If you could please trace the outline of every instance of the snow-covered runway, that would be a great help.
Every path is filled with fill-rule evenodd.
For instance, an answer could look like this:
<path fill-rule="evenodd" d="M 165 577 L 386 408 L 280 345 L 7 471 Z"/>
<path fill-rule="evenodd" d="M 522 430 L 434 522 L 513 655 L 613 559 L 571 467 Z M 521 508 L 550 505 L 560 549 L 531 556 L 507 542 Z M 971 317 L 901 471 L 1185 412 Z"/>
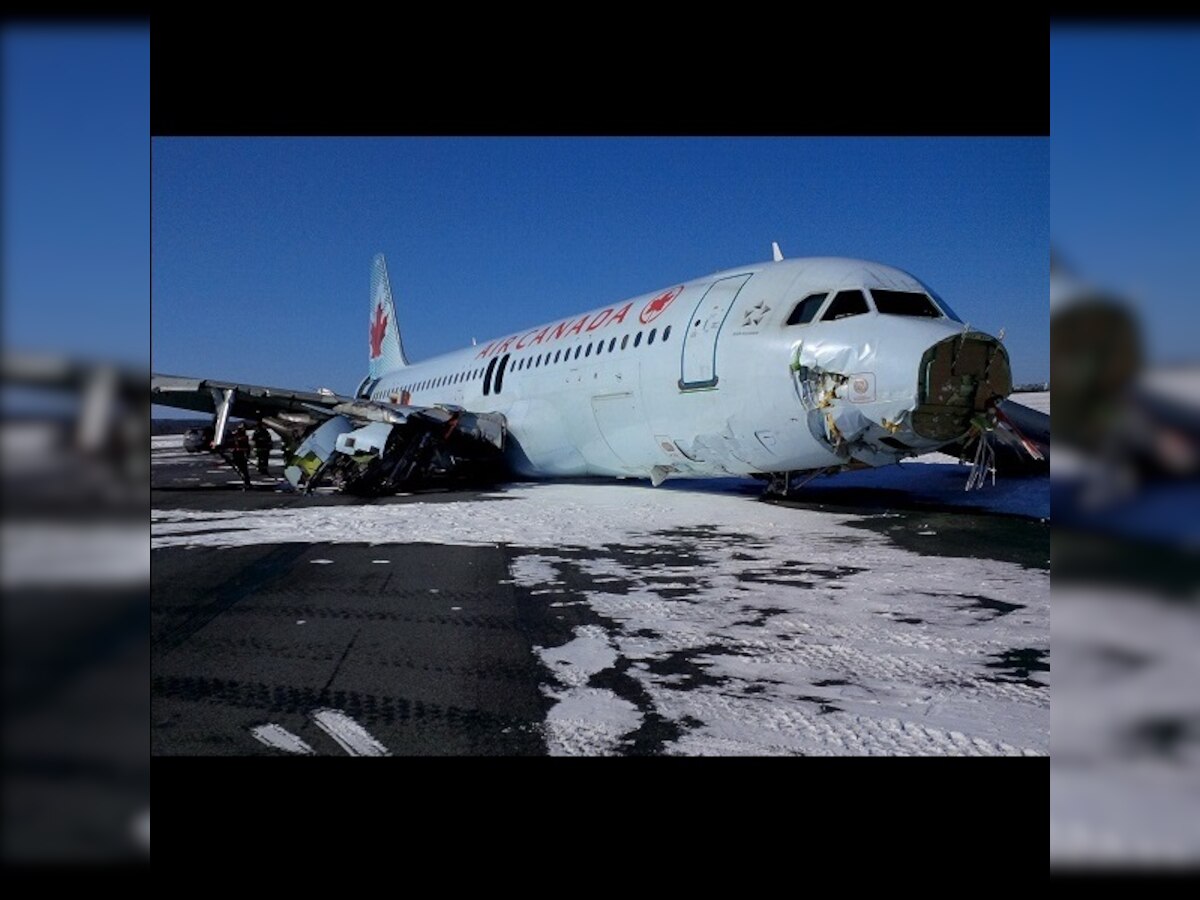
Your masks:
<path fill-rule="evenodd" d="M 1013 519 L 971 512 L 837 508 L 762 502 L 755 483 L 730 480 L 651 487 L 635 482 L 517 484 L 482 495 L 396 498 L 370 504 L 333 504 L 267 494 L 258 508 L 221 509 L 219 500 L 185 509 L 156 498 L 151 527 L 155 559 L 186 560 L 199 553 L 220 566 L 223 550 L 298 546 L 292 571 L 355 591 L 364 579 L 411 575 L 379 562 L 412 545 L 503 553 L 503 572 L 469 596 L 446 586 L 437 570 L 421 572 L 423 623 L 432 607 L 444 629 L 499 602 L 510 605 L 528 656 L 530 677 L 545 712 L 527 725 L 551 754 L 1047 754 L 1049 750 L 1049 527 L 1038 519 L 1041 501 L 1035 481 L 1021 487 L 1028 519 L 1020 520 L 1023 551 L 991 552 L 1012 531 Z M 338 679 L 346 678 L 356 653 L 397 660 L 421 651 L 391 648 L 379 620 L 406 616 L 415 585 L 392 597 L 393 580 L 371 596 L 346 597 L 349 615 L 366 619 Z M 266 631 L 338 615 L 327 599 L 310 609 L 272 593 L 242 629 L 266 615 Z M 268 709 L 230 736 L 238 752 L 265 752 L 252 730 L 276 725 Z M 896 466 L 910 479 L 920 470 L 961 492 L 961 466 Z M 358 720 L 381 745 L 393 749 L 385 721 Z M 320 752 L 339 752 L 299 725 L 297 747 L 307 740 Z M 220 618 L 189 640 L 203 642 L 221 628 Z M 348 551 L 365 546 L 367 566 L 353 562 Z M 265 634 L 257 652 L 269 655 L 276 639 Z M 155 580 L 155 606 L 170 582 Z M 959 532 L 981 535 L 966 550 Z"/>

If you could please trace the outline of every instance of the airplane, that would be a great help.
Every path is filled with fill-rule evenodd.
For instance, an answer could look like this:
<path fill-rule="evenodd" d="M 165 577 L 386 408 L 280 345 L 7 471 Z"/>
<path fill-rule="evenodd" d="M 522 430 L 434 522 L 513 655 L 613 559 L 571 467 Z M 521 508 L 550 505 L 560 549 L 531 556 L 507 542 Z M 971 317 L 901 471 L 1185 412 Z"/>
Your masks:
<path fill-rule="evenodd" d="M 668 286 L 420 362 L 409 362 L 382 253 L 372 261 L 367 374 L 352 395 L 283 389 L 200 378 L 152 375 L 153 403 L 213 413 L 213 447 L 221 446 L 230 416 L 258 420 L 282 436 L 287 454 L 286 479 L 309 492 L 321 483 L 366 496 L 390 493 L 417 482 L 475 472 L 504 472 L 531 479 L 591 476 L 648 479 L 656 487 L 666 479 L 752 475 L 785 486 L 796 473 L 882 465 L 973 439 L 982 448 L 990 435 L 1021 439 L 1000 406 L 1012 389 L 1009 357 L 1000 339 L 969 327 L 935 291 L 908 273 L 882 263 L 846 258 L 784 258 L 776 242 L 771 259 Z"/>

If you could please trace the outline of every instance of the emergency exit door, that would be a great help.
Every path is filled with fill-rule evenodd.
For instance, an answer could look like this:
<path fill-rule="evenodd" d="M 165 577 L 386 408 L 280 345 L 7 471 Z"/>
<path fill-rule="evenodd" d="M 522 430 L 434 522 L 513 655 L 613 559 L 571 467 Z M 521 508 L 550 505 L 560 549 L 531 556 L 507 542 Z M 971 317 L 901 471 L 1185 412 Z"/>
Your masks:
<path fill-rule="evenodd" d="M 690 390 L 716 387 L 719 379 L 716 369 L 716 354 L 719 336 L 731 308 L 742 288 L 752 276 L 747 274 L 723 279 L 713 283 L 699 301 L 691 317 L 682 347 L 681 377 L 679 383 L 680 390 Z"/>

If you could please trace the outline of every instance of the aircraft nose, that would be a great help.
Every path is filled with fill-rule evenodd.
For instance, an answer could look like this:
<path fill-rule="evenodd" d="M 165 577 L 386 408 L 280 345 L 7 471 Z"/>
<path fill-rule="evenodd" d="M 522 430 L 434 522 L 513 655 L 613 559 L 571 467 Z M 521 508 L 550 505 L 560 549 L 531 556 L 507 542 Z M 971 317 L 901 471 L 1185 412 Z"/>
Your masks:
<path fill-rule="evenodd" d="M 956 440 L 968 431 L 973 418 L 988 411 L 996 402 L 1011 393 L 1012 385 L 1010 364 L 1007 352 L 999 340 L 982 332 L 966 331 L 936 342 L 926 350 L 921 360 L 918 375 L 917 405 L 912 414 L 912 429 L 918 435 L 926 439 L 946 442 Z"/>

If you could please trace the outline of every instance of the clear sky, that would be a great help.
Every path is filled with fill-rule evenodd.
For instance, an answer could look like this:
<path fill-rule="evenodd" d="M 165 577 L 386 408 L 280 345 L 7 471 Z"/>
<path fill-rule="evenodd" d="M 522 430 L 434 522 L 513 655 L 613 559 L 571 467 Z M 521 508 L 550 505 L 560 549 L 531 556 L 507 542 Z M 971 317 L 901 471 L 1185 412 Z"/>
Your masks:
<path fill-rule="evenodd" d="M 6 347 L 70 353 L 85 357 L 148 365 L 150 346 L 149 145 L 149 29 L 132 27 L 6 25 L 0 33 L 3 95 L 3 337 Z"/>
<path fill-rule="evenodd" d="M 786 256 L 843 255 L 878 260 L 909 271 L 938 291 L 964 319 L 993 334 L 1005 327 L 1016 381 L 1048 378 L 1049 139 L 467 138 L 458 139 L 346 138 L 276 139 L 156 138 L 152 151 L 153 369 L 158 372 L 237 379 L 278 386 L 353 390 L 366 370 L 369 267 L 374 252 L 385 252 L 409 357 L 419 359 L 721 269 L 770 258 L 770 241 L 779 240 Z"/>
<path fill-rule="evenodd" d="M 1151 358 L 1171 362 L 1195 360 L 1198 317 L 1195 266 L 1200 247 L 1200 35 L 1200 26 L 1162 27 L 1056 27 L 1051 34 L 1051 235 L 1065 260 L 1085 278 L 1108 289 L 1127 293 L 1143 312 Z"/>

